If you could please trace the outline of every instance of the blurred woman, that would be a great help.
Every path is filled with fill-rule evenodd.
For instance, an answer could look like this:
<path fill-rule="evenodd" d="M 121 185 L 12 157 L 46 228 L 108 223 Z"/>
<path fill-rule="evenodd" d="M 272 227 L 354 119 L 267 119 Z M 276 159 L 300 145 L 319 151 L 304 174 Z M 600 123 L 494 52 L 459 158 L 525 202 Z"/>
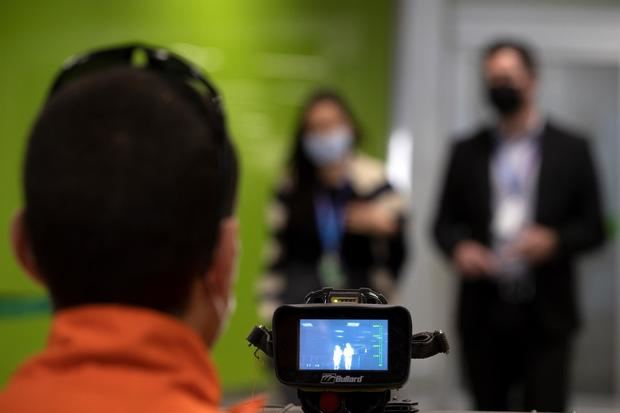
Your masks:
<path fill-rule="evenodd" d="M 274 309 L 282 303 L 301 303 L 307 293 L 325 286 L 340 288 L 372 287 L 388 295 L 406 257 L 403 231 L 406 208 L 402 198 L 387 182 L 383 164 L 356 151 L 360 138 L 359 128 L 349 107 L 339 95 L 328 91 L 320 91 L 309 98 L 302 111 L 289 162 L 289 169 L 277 188 L 269 214 L 272 239 L 268 249 L 268 271 L 261 281 L 262 304 L 260 313 L 266 320 L 270 319 Z"/>

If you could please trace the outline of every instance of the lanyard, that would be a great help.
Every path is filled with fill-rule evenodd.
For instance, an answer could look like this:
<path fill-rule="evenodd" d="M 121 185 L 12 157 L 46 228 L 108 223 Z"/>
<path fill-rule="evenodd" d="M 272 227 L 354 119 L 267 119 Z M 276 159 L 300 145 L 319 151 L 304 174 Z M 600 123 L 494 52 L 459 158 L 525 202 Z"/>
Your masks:
<path fill-rule="evenodd" d="M 508 145 L 520 145 L 518 146 L 504 146 L 499 148 L 494 164 L 496 182 L 498 190 L 508 195 L 519 196 L 527 195 L 532 179 L 536 172 L 540 156 L 538 146 L 536 142 L 523 142 L 514 144 L 505 144 Z"/>
<path fill-rule="evenodd" d="M 335 196 L 324 193 L 315 196 L 315 214 L 319 237 L 324 252 L 334 253 L 339 250 L 344 231 L 344 202 L 337 200 Z"/>

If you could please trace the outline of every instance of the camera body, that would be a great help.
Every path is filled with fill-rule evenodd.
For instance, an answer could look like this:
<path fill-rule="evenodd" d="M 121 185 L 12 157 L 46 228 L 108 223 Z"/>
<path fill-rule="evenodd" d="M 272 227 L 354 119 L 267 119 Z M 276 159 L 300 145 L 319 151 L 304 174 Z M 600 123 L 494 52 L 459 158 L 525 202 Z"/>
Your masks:
<path fill-rule="evenodd" d="M 298 389 L 298 396 L 304 413 L 413 413 L 417 411 L 417 403 L 408 400 L 398 401 L 391 399 L 391 390 L 401 388 L 408 379 L 411 359 L 426 358 L 449 351 L 447 339 L 441 331 L 419 333 L 412 335 L 412 320 L 409 311 L 405 307 L 388 305 L 385 297 L 367 288 L 348 290 L 326 288 L 309 293 L 305 299 L 305 304 L 280 306 L 274 313 L 271 330 L 263 326 L 256 326 L 246 340 L 258 350 L 273 358 L 276 376 L 281 383 Z"/>
<path fill-rule="evenodd" d="M 307 389 L 331 389 L 331 391 L 359 389 L 394 389 L 402 387 L 408 378 L 412 354 L 411 349 L 412 324 L 410 314 L 404 307 L 388 305 L 366 304 L 334 303 L 329 305 L 319 304 L 285 305 L 278 308 L 273 317 L 273 354 L 276 376 L 285 385 Z"/>

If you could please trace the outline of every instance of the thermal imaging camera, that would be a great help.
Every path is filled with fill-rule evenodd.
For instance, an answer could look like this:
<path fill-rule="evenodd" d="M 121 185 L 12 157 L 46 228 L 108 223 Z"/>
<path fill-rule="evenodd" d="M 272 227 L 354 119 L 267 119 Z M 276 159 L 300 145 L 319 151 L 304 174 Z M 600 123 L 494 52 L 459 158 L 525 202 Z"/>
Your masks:
<path fill-rule="evenodd" d="M 272 323 L 273 356 L 276 376 L 285 385 L 304 388 L 371 388 L 392 389 L 401 387 L 408 379 L 411 357 L 411 318 L 409 312 L 399 305 L 348 304 L 321 304 L 287 305 L 279 307 L 274 314 Z"/>
<path fill-rule="evenodd" d="M 255 327 L 247 339 L 250 344 L 273 359 L 277 378 L 283 384 L 296 388 L 303 413 L 417 413 L 417 403 L 408 400 L 398 401 L 391 398 L 391 391 L 402 387 L 408 378 L 412 358 L 427 358 L 439 353 L 448 353 L 449 347 L 445 335 L 440 331 L 412 334 L 412 320 L 409 311 L 405 307 L 389 305 L 384 296 L 370 289 L 344 290 L 326 288 L 309 293 L 305 298 L 305 304 L 280 306 L 275 312 L 272 321 L 272 330 L 262 326 Z"/>

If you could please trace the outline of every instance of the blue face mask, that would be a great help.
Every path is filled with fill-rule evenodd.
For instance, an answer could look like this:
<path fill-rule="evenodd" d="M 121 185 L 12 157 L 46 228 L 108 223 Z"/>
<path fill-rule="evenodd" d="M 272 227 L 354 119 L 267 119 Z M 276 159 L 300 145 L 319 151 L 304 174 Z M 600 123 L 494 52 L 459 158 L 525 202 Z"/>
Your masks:
<path fill-rule="evenodd" d="M 324 166 L 335 163 L 345 158 L 350 151 L 353 141 L 353 136 L 351 132 L 348 128 L 339 128 L 327 133 L 319 134 L 307 134 L 303 139 L 303 147 L 306 154 L 314 165 L 319 166 Z"/>

